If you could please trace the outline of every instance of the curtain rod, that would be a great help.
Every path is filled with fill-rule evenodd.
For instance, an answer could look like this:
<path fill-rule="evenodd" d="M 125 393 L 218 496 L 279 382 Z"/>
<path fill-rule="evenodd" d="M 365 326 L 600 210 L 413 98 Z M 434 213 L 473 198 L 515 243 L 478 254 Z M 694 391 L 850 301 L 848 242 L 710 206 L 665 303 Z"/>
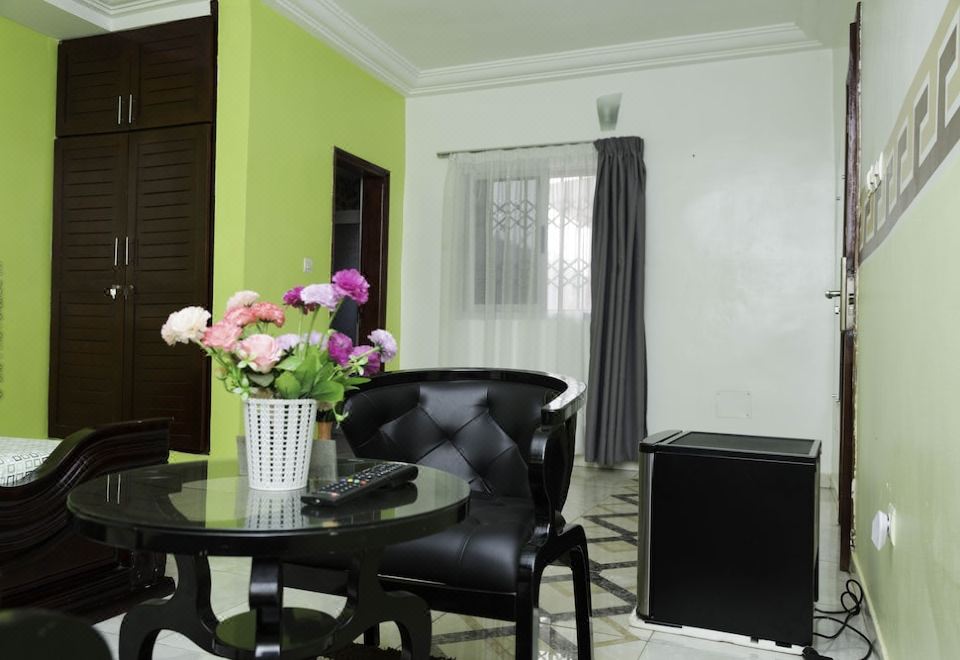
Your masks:
<path fill-rule="evenodd" d="M 561 142 L 512 146 L 462 150 L 439 152 L 436 154 L 438 158 L 446 158 L 453 154 L 468 153 L 480 153 L 498 150 L 510 150 L 527 149 L 548 147 L 561 146 L 568 146 L 588 144 L 593 144 L 593 140 L 587 141 Z"/>

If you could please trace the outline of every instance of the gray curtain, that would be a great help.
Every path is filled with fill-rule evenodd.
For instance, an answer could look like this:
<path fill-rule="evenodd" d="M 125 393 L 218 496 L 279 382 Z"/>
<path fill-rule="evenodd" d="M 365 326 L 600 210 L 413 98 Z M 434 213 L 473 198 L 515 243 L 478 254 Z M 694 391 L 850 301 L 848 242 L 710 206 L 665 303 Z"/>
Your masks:
<path fill-rule="evenodd" d="M 643 141 L 638 136 L 597 140 L 595 144 L 598 154 L 598 168 L 594 203 L 592 241 L 590 355 L 585 436 L 586 461 L 607 465 L 636 460 L 638 456 L 638 443 L 646 434 L 646 357 L 644 315 L 645 190 L 645 168 L 643 160 Z"/>

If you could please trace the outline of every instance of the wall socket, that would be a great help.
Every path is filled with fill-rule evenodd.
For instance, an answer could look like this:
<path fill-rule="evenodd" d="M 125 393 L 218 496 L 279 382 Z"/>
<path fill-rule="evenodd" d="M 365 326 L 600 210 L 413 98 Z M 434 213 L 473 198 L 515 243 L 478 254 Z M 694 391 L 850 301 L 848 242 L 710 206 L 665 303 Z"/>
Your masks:
<path fill-rule="evenodd" d="M 880 186 L 882 182 L 884 174 L 884 154 L 881 152 L 876 162 L 869 169 L 866 177 L 868 189 L 872 192 L 876 191 Z"/>

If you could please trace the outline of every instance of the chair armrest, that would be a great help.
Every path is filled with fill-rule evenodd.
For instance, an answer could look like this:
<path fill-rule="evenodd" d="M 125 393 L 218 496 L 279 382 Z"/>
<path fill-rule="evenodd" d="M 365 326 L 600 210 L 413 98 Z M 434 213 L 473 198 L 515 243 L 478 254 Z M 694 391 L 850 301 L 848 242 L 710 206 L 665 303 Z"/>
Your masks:
<path fill-rule="evenodd" d="M 585 402 L 586 385 L 582 382 L 562 375 L 554 374 L 548 374 L 549 378 L 560 381 L 563 387 L 559 395 L 545 404 L 541 410 L 542 422 L 544 426 L 553 426 L 564 423 L 577 414 Z"/>
<path fill-rule="evenodd" d="M 52 536 L 66 526 L 68 518 L 66 499 L 70 490 L 85 481 L 100 475 L 121 470 L 166 462 L 168 456 L 170 419 L 153 419 L 141 421 L 124 422 L 78 431 L 62 441 L 41 466 L 10 486 L 0 487 L 0 557 L 36 544 L 38 540 Z"/>
<path fill-rule="evenodd" d="M 535 432 L 530 444 L 527 460 L 529 481 L 534 504 L 537 531 L 549 534 L 557 533 L 563 529 L 565 522 L 561 513 L 569 487 L 573 464 L 573 435 L 569 433 L 576 424 L 575 417 L 566 423 L 542 428 Z"/>

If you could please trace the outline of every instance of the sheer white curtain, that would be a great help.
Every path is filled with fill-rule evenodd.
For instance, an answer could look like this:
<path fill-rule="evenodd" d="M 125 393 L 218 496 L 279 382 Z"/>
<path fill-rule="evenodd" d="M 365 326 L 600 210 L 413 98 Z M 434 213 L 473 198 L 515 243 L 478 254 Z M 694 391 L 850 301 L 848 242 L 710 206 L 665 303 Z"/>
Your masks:
<path fill-rule="evenodd" d="M 538 370 L 562 373 L 585 381 L 588 373 L 589 343 L 591 226 L 597 157 L 593 144 L 450 155 L 445 191 L 441 298 L 440 366 L 481 366 Z"/>

